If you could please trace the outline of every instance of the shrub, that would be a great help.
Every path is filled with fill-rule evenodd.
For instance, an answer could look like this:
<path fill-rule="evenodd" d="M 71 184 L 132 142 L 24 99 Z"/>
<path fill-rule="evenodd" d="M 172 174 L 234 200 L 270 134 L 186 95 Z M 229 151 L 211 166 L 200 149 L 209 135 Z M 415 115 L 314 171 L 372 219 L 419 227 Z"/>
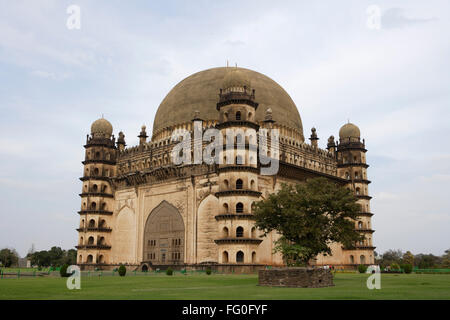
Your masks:
<path fill-rule="evenodd" d="M 400 270 L 400 266 L 396 263 L 392 263 L 390 267 L 391 267 L 391 270 Z"/>
<path fill-rule="evenodd" d="M 209 267 L 207 267 L 206 272 L 207 275 L 210 275 L 211 273 L 211 268 Z"/>
<path fill-rule="evenodd" d="M 172 276 L 173 275 L 173 271 L 171 267 L 169 267 L 166 271 L 166 273 L 168 276 Z"/>
<path fill-rule="evenodd" d="M 118 272 L 121 277 L 125 276 L 126 274 L 126 267 L 124 265 L 120 265 L 118 269 Z"/>
<path fill-rule="evenodd" d="M 405 273 L 408 274 L 412 272 L 412 265 L 410 264 L 405 264 L 401 266 L 403 267 L 402 268 Z"/>
<path fill-rule="evenodd" d="M 68 277 L 71 275 L 67 273 L 67 270 L 69 266 L 66 264 L 64 264 L 60 269 L 60 273 L 61 277 Z"/>
<path fill-rule="evenodd" d="M 359 273 L 365 273 L 367 270 L 367 266 L 360 264 L 359 266 L 358 264 L 358 269 Z"/>

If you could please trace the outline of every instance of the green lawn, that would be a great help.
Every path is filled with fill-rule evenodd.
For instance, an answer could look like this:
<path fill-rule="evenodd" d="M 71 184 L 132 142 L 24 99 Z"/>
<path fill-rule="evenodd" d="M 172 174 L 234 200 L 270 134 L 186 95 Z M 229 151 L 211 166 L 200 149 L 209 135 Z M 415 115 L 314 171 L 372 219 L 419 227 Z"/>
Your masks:
<path fill-rule="evenodd" d="M 381 290 L 367 290 L 366 285 L 368 274 L 338 274 L 335 275 L 335 287 L 309 289 L 303 288 L 287 288 L 261 287 L 257 286 L 257 275 L 223 275 L 217 274 L 208 276 L 204 274 L 166 276 L 165 274 L 151 274 L 144 276 L 131 274 L 123 278 L 116 276 L 99 276 L 81 277 L 81 290 L 68 290 L 65 285 L 66 279 L 55 277 L 43 277 L 0 280 L 0 299 L 204 299 L 208 300 L 221 299 L 446 299 L 450 299 L 450 275 L 406 274 L 381 274 Z"/>

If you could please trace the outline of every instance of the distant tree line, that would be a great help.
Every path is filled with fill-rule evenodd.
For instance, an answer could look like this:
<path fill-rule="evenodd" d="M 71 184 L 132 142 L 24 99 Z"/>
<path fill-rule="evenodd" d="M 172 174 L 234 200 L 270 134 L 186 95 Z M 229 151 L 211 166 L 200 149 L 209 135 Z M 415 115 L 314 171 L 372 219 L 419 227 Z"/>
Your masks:
<path fill-rule="evenodd" d="M 403 252 L 400 250 L 393 250 L 391 249 L 380 255 L 375 251 L 375 263 L 379 265 L 383 269 L 390 266 L 397 265 L 403 265 L 408 264 L 419 268 L 420 269 L 443 268 L 450 268 L 450 249 L 446 250 L 442 256 L 436 256 L 432 254 L 418 254 L 414 255 L 409 251 Z"/>
<path fill-rule="evenodd" d="M 77 251 L 74 249 L 64 250 L 59 247 L 54 246 L 50 250 L 46 251 L 47 250 L 33 252 L 28 254 L 27 258 L 31 260 L 31 265 L 41 267 L 58 267 L 62 266 L 66 264 L 68 265 L 72 265 L 76 264 L 76 255 Z"/>
<path fill-rule="evenodd" d="M 6 267 L 10 267 L 18 265 L 19 256 L 16 250 L 8 248 L 5 248 L 0 250 L 0 266 Z"/>
<path fill-rule="evenodd" d="M 76 264 L 76 255 L 77 251 L 74 249 L 64 250 L 59 247 L 54 246 L 49 250 L 36 251 L 32 250 L 25 257 L 30 260 L 32 266 L 45 267 L 57 267 L 61 266 L 65 264 L 70 265 Z M 14 267 L 18 266 L 19 256 L 16 250 L 8 248 L 0 249 L 0 266 L 5 267 Z"/>

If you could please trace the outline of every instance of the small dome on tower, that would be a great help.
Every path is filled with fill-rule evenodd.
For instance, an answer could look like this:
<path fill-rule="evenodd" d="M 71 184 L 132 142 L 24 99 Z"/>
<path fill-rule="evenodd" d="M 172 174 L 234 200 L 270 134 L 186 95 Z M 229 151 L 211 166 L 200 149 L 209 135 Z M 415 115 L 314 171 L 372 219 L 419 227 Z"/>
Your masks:
<path fill-rule="evenodd" d="M 224 78 L 223 82 L 223 86 L 222 88 L 226 90 L 226 89 L 239 87 L 240 88 L 247 87 L 245 88 L 250 89 L 251 84 L 249 79 L 246 76 L 240 69 L 236 68 L 230 68 L 231 70 L 227 72 Z"/>
<path fill-rule="evenodd" d="M 359 141 L 360 136 L 360 132 L 359 128 L 355 125 L 349 122 L 340 128 L 339 135 L 341 141 L 347 140 L 351 139 L 351 140 L 355 139 Z"/>
<path fill-rule="evenodd" d="M 103 137 L 110 138 L 112 134 L 113 130 L 111 123 L 107 120 L 103 118 L 100 118 L 92 123 L 91 128 L 91 134 L 95 137 Z"/>

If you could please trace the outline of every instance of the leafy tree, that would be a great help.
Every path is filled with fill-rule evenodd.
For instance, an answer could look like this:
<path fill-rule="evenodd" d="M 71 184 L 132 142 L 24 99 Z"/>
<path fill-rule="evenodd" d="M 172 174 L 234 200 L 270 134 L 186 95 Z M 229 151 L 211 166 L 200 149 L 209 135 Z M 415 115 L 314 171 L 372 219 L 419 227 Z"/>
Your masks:
<path fill-rule="evenodd" d="M 366 265 L 360 264 L 359 266 L 358 264 L 358 269 L 359 273 L 364 273 L 366 272 L 368 267 Z"/>
<path fill-rule="evenodd" d="M 407 251 L 404 255 L 403 253 L 402 262 L 405 264 L 414 265 L 414 255 L 409 251 Z"/>
<path fill-rule="evenodd" d="M 400 270 L 400 268 L 399 264 L 398 264 L 394 262 L 393 264 L 392 262 L 391 266 L 390 264 L 391 270 Z"/>
<path fill-rule="evenodd" d="M 15 249 L 3 248 L 5 249 L 0 250 L 0 259 L 1 265 L 5 267 L 9 267 L 17 265 L 18 263 L 19 256 L 16 250 Z"/>
<path fill-rule="evenodd" d="M 441 264 L 441 258 L 433 255 L 434 254 L 419 254 L 415 256 L 415 265 L 422 269 L 432 268 Z"/>
<path fill-rule="evenodd" d="M 324 178 L 308 179 L 305 183 L 294 185 L 283 184 L 280 190 L 275 194 L 270 195 L 268 199 L 257 202 L 254 206 L 255 225 L 266 235 L 275 229 L 281 235 L 280 239 L 276 242 L 275 251 L 281 253 L 285 262 L 288 266 L 297 265 L 307 265 L 310 260 L 319 254 L 331 254 L 330 243 L 335 242 L 341 243 L 346 247 L 352 247 L 355 242 L 364 239 L 355 229 L 355 225 L 360 207 L 352 191 L 329 181 Z"/>
<path fill-rule="evenodd" d="M 60 266 L 63 264 L 64 255 L 64 251 L 59 247 L 53 246 L 48 252 L 48 253 L 50 257 L 51 266 L 53 267 Z"/>
<path fill-rule="evenodd" d="M 50 267 L 50 266 L 54 267 L 61 266 L 65 264 L 72 265 L 76 264 L 76 255 L 77 251 L 73 249 L 64 250 L 59 247 L 54 246 L 48 251 L 42 250 L 44 251 L 31 252 L 31 251 L 27 254 L 27 258 L 31 259 L 31 264 L 40 267 Z"/>
<path fill-rule="evenodd" d="M 71 275 L 67 273 L 67 268 L 68 270 L 69 265 L 65 264 L 61 267 L 60 272 L 61 277 L 68 277 Z"/>
<path fill-rule="evenodd" d="M 173 271 L 171 267 L 168 267 L 167 271 L 166 269 L 166 273 L 168 276 L 172 276 L 173 275 Z"/>
<path fill-rule="evenodd" d="M 445 251 L 445 253 L 442 257 L 442 267 L 446 268 L 450 268 L 450 249 L 449 249 Z"/>
<path fill-rule="evenodd" d="M 412 265 L 410 264 L 403 264 L 405 265 L 401 265 L 401 269 L 403 269 L 403 270 L 406 274 L 410 274 L 412 271 Z"/>
<path fill-rule="evenodd" d="M 384 267 L 392 265 L 394 263 L 398 264 L 402 263 L 403 254 L 401 250 L 388 250 L 382 255 L 380 260 L 377 262 L 383 267 Z"/>

